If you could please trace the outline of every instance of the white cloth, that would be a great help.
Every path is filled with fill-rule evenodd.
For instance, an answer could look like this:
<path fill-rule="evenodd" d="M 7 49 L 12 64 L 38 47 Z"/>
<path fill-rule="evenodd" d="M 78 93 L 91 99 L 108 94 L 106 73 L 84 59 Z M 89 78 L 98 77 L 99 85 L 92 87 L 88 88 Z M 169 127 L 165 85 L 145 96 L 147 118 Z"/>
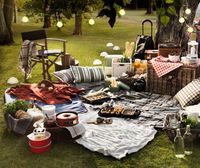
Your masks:
<path fill-rule="evenodd" d="M 117 159 L 120 159 L 124 157 L 128 154 L 136 152 L 144 147 L 149 141 L 153 140 L 156 133 L 157 132 L 153 127 L 134 124 L 131 120 L 128 121 L 124 119 L 120 118 L 113 118 L 113 123 L 111 124 L 103 124 L 97 125 L 91 124 L 87 124 L 88 121 L 95 121 L 95 120 L 98 116 L 96 112 L 89 110 L 88 109 L 89 112 L 84 114 L 80 114 L 79 116 L 80 120 L 83 124 L 86 130 L 85 134 L 80 138 L 75 141 L 92 151 L 96 151 L 101 153 L 105 155 L 110 155 Z"/>

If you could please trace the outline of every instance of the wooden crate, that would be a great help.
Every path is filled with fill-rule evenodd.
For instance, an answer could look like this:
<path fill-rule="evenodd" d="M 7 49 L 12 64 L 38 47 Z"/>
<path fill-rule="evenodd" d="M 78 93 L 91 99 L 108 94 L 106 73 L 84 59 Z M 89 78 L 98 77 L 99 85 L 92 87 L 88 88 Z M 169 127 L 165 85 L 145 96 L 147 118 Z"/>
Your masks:
<path fill-rule="evenodd" d="M 200 65 L 186 66 L 179 67 L 179 68 L 159 78 L 155 72 L 151 63 L 149 62 L 148 61 L 147 76 L 147 91 L 151 92 L 152 93 L 165 94 L 174 96 L 178 91 L 189 83 L 194 79 L 198 78 L 200 74 L 199 72 L 200 70 Z"/>

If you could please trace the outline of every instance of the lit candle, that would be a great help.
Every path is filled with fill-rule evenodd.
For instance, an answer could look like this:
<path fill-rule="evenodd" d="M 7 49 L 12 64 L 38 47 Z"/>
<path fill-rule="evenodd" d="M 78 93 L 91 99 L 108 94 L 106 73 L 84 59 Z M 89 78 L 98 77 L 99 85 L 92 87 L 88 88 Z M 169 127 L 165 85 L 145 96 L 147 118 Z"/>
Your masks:
<path fill-rule="evenodd" d="M 195 54 L 195 47 L 193 45 L 191 48 L 190 54 L 193 55 Z"/>

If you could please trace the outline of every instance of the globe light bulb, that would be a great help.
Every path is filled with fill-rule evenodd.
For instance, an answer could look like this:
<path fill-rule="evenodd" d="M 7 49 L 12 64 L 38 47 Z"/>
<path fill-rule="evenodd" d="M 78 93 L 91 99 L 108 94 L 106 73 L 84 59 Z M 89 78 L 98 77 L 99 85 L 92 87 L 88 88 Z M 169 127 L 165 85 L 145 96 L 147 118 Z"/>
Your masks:
<path fill-rule="evenodd" d="M 185 11 L 186 14 L 190 14 L 191 13 L 191 9 L 187 8 Z"/>
<path fill-rule="evenodd" d="M 56 25 L 57 25 L 58 29 L 59 28 L 63 27 L 63 23 L 60 21 L 58 21 Z"/>
<path fill-rule="evenodd" d="M 89 19 L 88 23 L 90 24 L 88 25 L 94 25 L 95 23 L 94 19 Z"/>
<path fill-rule="evenodd" d="M 190 33 L 192 33 L 194 31 L 192 27 L 188 27 L 187 31 Z"/>
<path fill-rule="evenodd" d="M 182 17 L 180 17 L 179 20 L 180 23 L 184 23 L 185 21 L 186 20 Z"/>
<path fill-rule="evenodd" d="M 23 16 L 21 20 L 23 23 L 27 23 L 29 20 L 27 16 Z"/>
<path fill-rule="evenodd" d="M 120 9 L 119 11 L 119 15 L 124 16 L 125 14 L 125 10 L 124 9 Z"/>

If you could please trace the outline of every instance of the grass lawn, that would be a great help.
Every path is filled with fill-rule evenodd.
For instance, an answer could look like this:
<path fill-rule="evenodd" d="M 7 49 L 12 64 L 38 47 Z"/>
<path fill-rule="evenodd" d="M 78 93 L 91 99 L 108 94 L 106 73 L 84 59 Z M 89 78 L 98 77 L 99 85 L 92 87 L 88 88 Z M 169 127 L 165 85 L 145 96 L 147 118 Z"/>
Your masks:
<path fill-rule="evenodd" d="M 71 141 L 67 141 L 59 144 L 54 144 L 51 151 L 38 155 L 32 154 L 29 149 L 26 137 L 7 133 L 5 130 L 5 124 L 2 111 L 4 90 L 8 87 L 6 83 L 7 79 L 12 76 L 16 76 L 23 83 L 23 74 L 17 69 L 18 61 L 18 57 L 21 44 L 21 38 L 20 33 L 24 31 L 28 31 L 41 28 L 43 24 L 31 22 L 27 24 L 14 24 L 13 28 L 15 41 L 15 44 L 8 46 L 0 46 L 0 91 L 1 95 L 0 104 L 1 109 L 0 118 L 0 168 L 24 168 L 22 167 L 31 168 L 65 168 L 63 167 L 72 168 L 133 168 L 131 167 L 140 168 L 198 168 L 200 164 L 200 144 L 195 144 L 194 152 L 193 155 L 180 159 L 175 159 L 173 144 L 162 131 L 158 132 L 154 140 L 147 145 L 147 146 L 136 153 L 129 155 L 125 158 L 120 160 L 113 159 L 112 157 L 106 157 L 98 153 L 92 152 L 77 144 Z M 107 42 L 112 42 L 116 45 L 120 46 L 122 50 L 117 53 L 121 54 L 123 51 L 125 41 L 135 41 L 137 34 L 141 34 L 141 21 L 148 18 L 155 22 L 155 16 L 144 15 L 145 11 L 127 11 L 127 14 L 123 17 L 117 20 L 116 26 L 112 29 L 108 26 L 107 19 L 95 19 L 96 22 L 94 26 L 89 26 L 86 19 L 83 22 L 83 36 L 72 36 L 73 26 L 74 20 L 71 20 L 66 23 L 64 28 L 59 31 L 54 27 L 47 30 L 48 37 L 64 38 L 68 41 L 67 46 L 67 51 L 73 55 L 77 59 L 78 59 L 81 65 L 92 65 L 93 60 L 97 58 L 103 60 L 99 55 L 101 51 L 113 52 L 105 47 Z M 33 82 L 38 82 L 43 78 L 40 74 L 41 70 L 41 66 L 33 69 L 32 78 L 28 81 Z M 51 46 L 59 47 L 59 45 L 51 43 Z M 149 32 L 149 28 L 147 25 L 147 33 Z M 55 71 L 52 67 L 51 72 Z"/>

